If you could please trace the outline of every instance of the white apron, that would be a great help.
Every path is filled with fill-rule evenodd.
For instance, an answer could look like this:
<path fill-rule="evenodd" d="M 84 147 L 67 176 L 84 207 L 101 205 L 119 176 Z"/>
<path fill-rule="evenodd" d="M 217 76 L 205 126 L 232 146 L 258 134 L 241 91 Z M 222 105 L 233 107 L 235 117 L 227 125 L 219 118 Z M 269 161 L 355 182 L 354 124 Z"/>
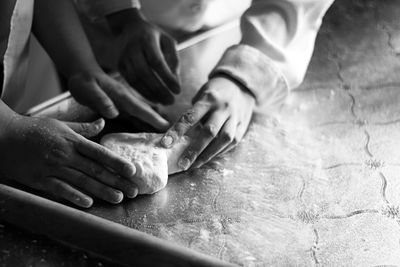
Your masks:
<path fill-rule="evenodd" d="M 29 43 L 33 16 L 34 0 L 17 0 L 14 9 L 10 25 L 10 32 L 6 51 L 4 57 L 4 76 L 3 87 L 1 97 L 3 101 L 11 107 L 16 106 L 19 100 L 23 97 L 24 93 L 28 67 Z"/>

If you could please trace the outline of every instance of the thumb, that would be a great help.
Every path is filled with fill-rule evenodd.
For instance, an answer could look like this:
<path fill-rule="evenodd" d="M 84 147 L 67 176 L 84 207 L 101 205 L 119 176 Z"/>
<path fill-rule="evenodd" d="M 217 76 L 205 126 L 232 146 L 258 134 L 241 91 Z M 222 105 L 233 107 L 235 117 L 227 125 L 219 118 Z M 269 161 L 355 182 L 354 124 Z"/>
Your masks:
<path fill-rule="evenodd" d="M 65 124 L 75 132 L 87 138 L 93 137 L 99 134 L 103 129 L 105 125 L 105 120 L 101 118 L 97 120 L 92 122 L 83 122 L 85 123 L 77 122 L 64 122 Z"/>

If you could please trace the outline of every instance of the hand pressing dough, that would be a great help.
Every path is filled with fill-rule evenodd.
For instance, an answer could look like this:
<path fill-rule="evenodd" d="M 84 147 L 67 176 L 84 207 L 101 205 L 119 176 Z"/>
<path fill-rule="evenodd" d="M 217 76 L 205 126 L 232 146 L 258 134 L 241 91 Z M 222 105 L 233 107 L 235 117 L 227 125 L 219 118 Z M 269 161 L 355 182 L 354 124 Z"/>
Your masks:
<path fill-rule="evenodd" d="M 139 190 L 139 194 L 152 194 L 162 189 L 166 186 L 168 179 L 168 175 L 171 174 L 183 171 L 177 164 L 180 156 L 189 143 L 189 139 L 186 137 L 181 138 L 172 148 L 168 149 L 161 147 L 160 142 L 163 134 L 149 133 L 117 133 L 113 134 L 108 134 L 101 139 L 101 144 L 133 163 L 137 169 L 134 182 L 137 184 Z"/>

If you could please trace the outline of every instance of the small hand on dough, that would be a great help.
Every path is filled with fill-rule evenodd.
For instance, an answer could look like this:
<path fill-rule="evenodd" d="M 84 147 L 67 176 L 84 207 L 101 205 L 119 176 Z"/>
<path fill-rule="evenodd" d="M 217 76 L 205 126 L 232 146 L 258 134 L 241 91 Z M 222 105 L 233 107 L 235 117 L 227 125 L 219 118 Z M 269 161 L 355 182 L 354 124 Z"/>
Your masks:
<path fill-rule="evenodd" d="M 101 141 L 101 144 L 130 161 L 135 165 L 136 169 L 135 177 L 133 182 L 138 186 L 139 194 L 152 194 L 162 189 L 166 186 L 168 179 L 168 175 L 179 172 L 185 171 L 178 166 L 177 162 L 184 149 L 189 145 L 189 141 L 186 136 L 182 137 L 179 141 L 175 143 L 173 147 L 166 149 L 159 144 L 163 134 L 147 133 L 117 133 L 104 136 Z"/>

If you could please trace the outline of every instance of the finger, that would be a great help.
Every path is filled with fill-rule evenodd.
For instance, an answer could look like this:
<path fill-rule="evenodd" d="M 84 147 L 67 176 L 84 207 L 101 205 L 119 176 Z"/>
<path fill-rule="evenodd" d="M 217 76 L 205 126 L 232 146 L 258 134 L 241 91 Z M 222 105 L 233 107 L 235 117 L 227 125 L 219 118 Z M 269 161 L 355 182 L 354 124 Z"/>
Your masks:
<path fill-rule="evenodd" d="M 110 187 L 95 180 L 94 178 L 87 175 L 86 174 L 71 168 L 65 168 L 60 170 L 59 171 L 58 176 L 63 180 L 76 187 L 80 190 L 83 190 L 90 195 L 94 196 L 107 202 L 116 204 L 120 203 L 123 199 L 123 193 L 120 191 Z"/>
<path fill-rule="evenodd" d="M 91 81 L 82 83 L 78 89 L 71 92 L 75 99 L 82 104 L 86 105 L 90 107 L 103 116 L 110 119 L 117 117 L 119 114 L 118 110 L 111 99 L 107 95 L 99 86 L 95 80 Z M 70 85 L 71 91 L 73 86 L 77 85 Z"/>
<path fill-rule="evenodd" d="M 177 76 L 173 72 L 167 62 L 166 59 L 167 53 L 169 58 L 176 58 L 172 60 L 177 62 L 177 57 L 176 53 L 175 42 L 170 38 L 166 36 L 162 36 L 159 41 L 156 37 L 151 39 L 149 45 L 144 47 L 144 51 L 146 59 L 150 66 L 157 74 L 165 84 L 169 90 L 176 94 L 180 93 L 180 88 Z M 161 49 L 164 48 L 164 50 Z"/>
<path fill-rule="evenodd" d="M 129 115 L 137 118 L 149 124 L 158 130 L 166 130 L 169 126 L 169 122 L 166 120 L 159 114 L 147 103 L 137 98 L 132 91 L 134 89 L 128 88 L 119 83 L 114 85 L 111 89 L 109 85 L 107 89 L 105 89 L 109 94 L 120 107 L 125 112 Z"/>
<path fill-rule="evenodd" d="M 217 136 L 223 126 L 227 120 L 229 116 L 228 112 L 224 111 L 214 112 L 207 121 L 202 127 L 200 127 L 199 132 L 196 138 L 196 142 L 192 142 L 189 146 L 183 153 L 179 161 L 178 160 L 178 165 L 181 169 L 186 170 L 194 163 L 199 155 L 207 148 L 210 150 L 209 145 Z M 219 150 L 219 146 L 213 146 L 210 151 Z"/>
<path fill-rule="evenodd" d="M 238 125 L 237 130 L 236 136 L 230 145 L 229 145 L 222 151 L 218 154 L 222 154 L 220 155 L 227 153 L 233 149 L 240 143 L 247 132 L 248 128 L 248 123 L 246 124 L 242 124 L 242 123 Z"/>
<path fill-rule="evenodd" d="M 55 197 L 57 198 L 61 198 L 71 202 L 76 205 L 84 208 L 88 208 L 92 206 L 93 204 L 93 199 L 85 194 L 74 188 L 68 184 L 54 177 L 48 177 L 48 181 L 46 185 L 46 187 L 47 191 Z"/>
<path fill-rule="evenodd" d="M 237 120 L 231 117 L 224 125 L 218 135 L 202 153 L 193 165 L 193 168 L 198 168 L 208 162 L 221 153 L 229 146 L 235 143 L 235 138 L 237 134 Z"/>
<path fill-rule="evenodd" d="M 192 100 L 192 104 L 194 104 L 201 100 L 201 99 L 206 97 L 205 94 L 205 90 L 206 92 L 208 88 L 209 90 L 209 83 L 205 83 L 199 90 L 193 98 Z"/>
<path fill-rule="evenodd" d="M 122 76 L 128 83 L 128 84 L 134 88 L 136 88 L 136 84 L 135 82 L 137 79 L 136 75 L 133 70 L 132 65 L 130 62 L 129 58 L 125 57 L 122 58 L 124 59 L 120 61 L 118 67 L 120 72 Z"/>
<path fill-rule="evenodd" d="M 149 100 L 160 103 L 165 104 L 172 104 L 174 101 L 174 96 L 170 93 L 168 88 L 159 77 L 152 69 L 148 62 L 143 53 L 136 53 L 124 61 L 126 65 L 131 65 L 124 67 L 132 72 L 128 74 L 131 77 L 129 81 L 141 94 Z"/>
<path fill-rule="evenodd" d="M 199 101 L 194 106 L 194 107 L 189 110 L 184 114 L 181 117 L 166 133 L 161 140 L 161 145 L 167 148 L 172 147 L 174 143 L 178 140 L 184 135 L 206 115 L 210 110 L 211 104 L 207 102 Z"/>
<path fill-rule="evenodd" d="M 143 89 L 142 90 L 149 96 L 145 96 L 149 99 L 164 104 L 172 104 L 174 101 L 174 97 L 171 93 L 168 87 L 153 67 L 147 58 L 145 54 L 139 55 L 140 60 L 134 60 L 133 64 L 135 73 L 140 73 L 140 75 L 137 79 L 137 82 L 142 85 Z M 143 53 L 148 49 L 152 49 L 145 47 Z"/>
<path fill-rule="evenodd" d="M 239 123 L 237 127 L 236 135 L 233 143 L 236 143 L 236 145 L 242 140 L 246 133 L 248 129 L 248 123 L 244 124 L 245 123 Z"/>
<path fill-rule="evenodd" d="M 99 164 L 103 165 L 107 168 L 109 168 L 119 175 L 126 178 L 131 179 L 136 172 L 134 165 L 129 162 L 108 149 L 96 143 L 86 139 L 82 139 L 78 143 L 76 147 L 77 151 L 83 155 L 83 156 L 91 159 Z"/>
<path fill-rule="evenodd" d="M 104 119 L 101 118 L 93 122 L 84 123 L 70 122 L 64 122 L 65 124 L 75 132 L 87 138 L 93 137 L 97 135 L 104 129 L 105 123 Z"/>
<path fill-rule="evenodd" d="M 237 144 L 238 143 L 231 143 L 231 144 L 227 146 L 224 150 L 220 152 L 220 155 L 222 155 L 227 153 L 231 151 L 236 148 Z"/>
<path fill-rule="evenodd" d="M 146 88 L 139 76 L 134 68 L 134 64 L 130 58 L 129 56 L 122 61 L 120 63 L 119 68 L 122 75 L 129 85 L 136 89 L 142 96 L 148 100 L 153 101 L 154 101 L 153 96 L 157 95 L 155 89 L 153 88 Z M 145 66 L 146 69 L 149 66 Z M 136 48 L 139 49 L 141 48 Z"/>
<path fill-rule="evenodd" d="M 242 139 L 245 134 L 247 130 L 247 127 L 242 127 L 242 124 L 239 124 L 236 136 L 233 141 L 220 152 L 219 155 L 222 155 L 227 153 L 234 149 Z"/>
<path fill-rule="evenodd" d="M 132 198 L 136 197 L 138 193 L 138 189 L 136 185 L 131 181 L 127 179 L 121 178 L 123 177 L 117 175 L 106 168 L 91 160 L 83 157 L 79 156 L 74 158 L 74 160 L 70 163 L 69 167 L 84 173 L 93 178 L 103 183 L 119 190 L 123 192 L 128 198 Z"/>
<path fill-rule="evenodd" d="M 166 34 L 162 34 L 160 39 L 161 47 L 161 51 L 162 49 L 165 58 L 170 70 L 172 71 L 176 78 L 178 83 L 179 83 L 179 78 L 178 74 L 179 70 L 179 60 L 176 45 L 176 41 L 172 38 Z"/>
<path fill-rule="evenodd" d="M 132 94 L 128 94 L 127 98 L 125 100 L 127 103 L 127 108 L 129 115 L 137 118 L 143 121 L 160 131 L 166 131 L 170 127 L 170 123 L 156 111 L 148 104 L 138 99 Z"/>

